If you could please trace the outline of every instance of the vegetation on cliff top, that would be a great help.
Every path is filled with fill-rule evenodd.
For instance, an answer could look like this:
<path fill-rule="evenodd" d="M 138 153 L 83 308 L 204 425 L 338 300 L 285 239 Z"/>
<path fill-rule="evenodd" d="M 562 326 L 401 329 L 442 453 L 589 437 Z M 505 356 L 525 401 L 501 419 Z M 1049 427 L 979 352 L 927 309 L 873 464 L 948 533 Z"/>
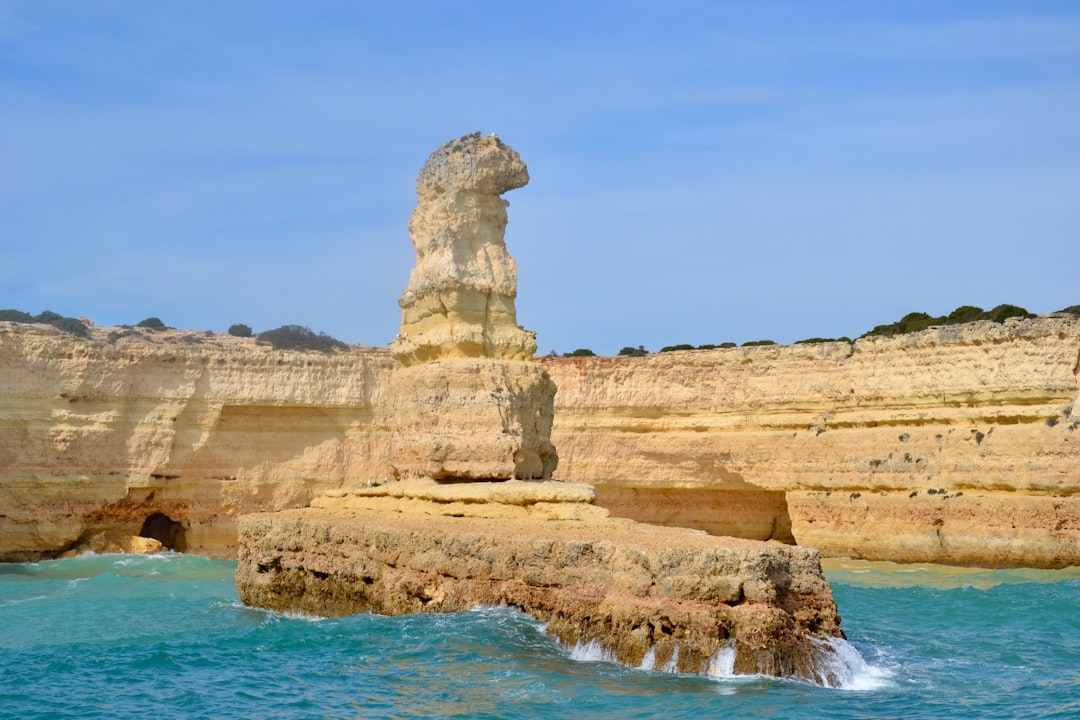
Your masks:
<path fill-rule="evenodd" d="M 314 350 L 326 352 L 348 350 L 347 344 L 324 333 L 316 333 L 307 327 L 296 325 L 287 325 L 260 333 L 255 337 L 260 344 L 268 343 L 276 350 Z"/>
<path fill-rule="evenodd" d="M 87 326 L 78 318 L 64 317 L 57 313 L 47 310 L 34 317 L 25 312 L 13 309 L 0 310 L 0 320 L 22 323 L 31 323 L 48 324 L 64 332 L 83 337 L 89 336 Z"/>
<path fill-rule="evenodd" d="M 906 315 L 898 321 L 890 324 L 877 326 L 863 335 L 863 337 L 876 336 L 889 336 L 917 332 L 933 326 L 954 325 L 983 320 L 989 320 L 1000 323 L 1012 317 L 1031 318 L 1036 316 L 1020 306 L 1002 304 L 988 311 L 975 306 L 961 306 L 952 311 L 948 316 L 933 317 L 923 312 L 913 312 Z"/>

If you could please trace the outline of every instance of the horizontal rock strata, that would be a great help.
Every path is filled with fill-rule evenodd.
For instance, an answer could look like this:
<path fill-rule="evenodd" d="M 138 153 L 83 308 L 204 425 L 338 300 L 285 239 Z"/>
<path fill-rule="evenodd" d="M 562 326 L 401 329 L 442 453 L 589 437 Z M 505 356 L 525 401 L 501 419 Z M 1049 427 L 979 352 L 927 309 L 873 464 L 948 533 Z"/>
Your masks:
<path fill-rule="evenodd" d="M 502 503 L 476 494 L 479 483 L 397 491 L 390 489 L 320 498 L 312 508 L 246 516 L 241 519 L 237 589 L 246 605 L 331 616 L 369 611 L 384 614 L 458 611 L 479 605 L 511 605 L 538 618 L 564 646 L 593 645 L 625 665 L 663 667 L 689 673 L 709 673 L 720 655 L 733 652 L 735 673 L 759 673 L 831 682 L 828 639 L 841 637 L 835 605 L 814 549 L 715 537 L 686 529 L 654 527 L 602 516 L 607 513 L 582 501 L 592 489 L 558 483 L 533 483 L 534 489 L 492 486 Z"/>
<path fill-rule="evenodd" d="M 553 417 L 553 400 L 556 390 L 546 371 L 535 362 L 456 359 L 400 368 L 387 381 L 386 414 L 391 420 L 390 474 L 397 478 L 427 477 L 440 480 L 509 479 L 550 479 L 558 458 L 550 439 Z"/>
<path fill-rule="evenodd" d="M 997 566 L 1057 567 L 1080 564 L 1080 379 L 1080 320 L 1050 318 L 953 326 L 900 337 L 833 343 L 665 353 L 639 358 L 560 358 L 541 362 L 558 388 L 551 439 L 561 455 L 555 479 L 596 484 L 599 502 L 617 515 L 756 539 L 770 538 L 817 546 L 825 556 Z M 235 554 L 237 514 L 304 505 L 321 492 L 384 480 L 390 473 L 391 433 L 386 420 L 386 390 L 396 364 L 388 351 L 371 348 L 333 354 L 272 351 L 249 340 L 196 333 L 141 333 L 107 341 L 119 329 L 93 328 L 93 339 L 79 339 L 45 326 L 0 323 L 0 559 L 47 558 L 107 529 L 115 543 L 138 533 L 150 515 L 159 512 L 182 523 L 188 550 L 223 556 Z"/>
<path fill-rule="evenodd" d="M 819 548 L 824 555 L 898 561 L 1009 566 L 1061 567 L 1080 563 L 1080 321 L 1066 316 L 949 326 L 908 335 L 841 342 L 661 353 L 645 357 L 543 359 L 558 390 L 552 440 L 560 451 L 559 479 L 595 483 L 601 500 L 615 515 L 722 531 L 753 538 L 793 539 Z"/>
<path fill-rule="evenodd" d="M 294 507 L 327 490 L 386 476 L 389 438 L 381 419 L 385 381 L 395 363 L 386 351 L 360 348 L 333 354 L 276 351 L 247 339 L 196 332 L 163 332 L 94 328 L 90 339 L 75 338 L 47 326 L 0 323 L 0 560 L 31 560 L 53 556 L 104 534 L 107 547 L 122 546 L 157 514 L 176 524 L 174 531 L 158 533 L 170 548 L 223 557 L 236 555 L 236 517 L 246 512 Z"/>

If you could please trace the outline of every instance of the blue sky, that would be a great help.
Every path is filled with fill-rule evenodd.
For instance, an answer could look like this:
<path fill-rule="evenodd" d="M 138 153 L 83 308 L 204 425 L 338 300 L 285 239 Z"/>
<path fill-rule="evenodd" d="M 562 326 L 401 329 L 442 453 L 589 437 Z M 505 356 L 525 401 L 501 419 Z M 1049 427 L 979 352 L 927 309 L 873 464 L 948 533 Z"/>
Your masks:
<path fill-rule="evenodd" d="M 586 347 L 610 355 L 624 347 L 853 336 L 912 311 L 946 314 L 957 306 L 1013 303 L 1041 313 L 1080 303 L 1080 131 L 1080 5 L 1071 1 L 681 2 L 375 2 L 328 0 L 297 2 L 0 0 L 0 307 L 86 317 L 106 326 L 157 316 L 171 326 L 222 331 L 239 321 L 261 330 L 295 322 L 357 344 L 382 345 L 396 334 L 413 254 L 406 230 L 417 172 L 431 151 L 446 140 L 477 130 L 498 133 L 529 165 L 532 182 L 509 194 L 508 248 L 519 264 L 518 321 L 537 332 L 541 353 Z"/>

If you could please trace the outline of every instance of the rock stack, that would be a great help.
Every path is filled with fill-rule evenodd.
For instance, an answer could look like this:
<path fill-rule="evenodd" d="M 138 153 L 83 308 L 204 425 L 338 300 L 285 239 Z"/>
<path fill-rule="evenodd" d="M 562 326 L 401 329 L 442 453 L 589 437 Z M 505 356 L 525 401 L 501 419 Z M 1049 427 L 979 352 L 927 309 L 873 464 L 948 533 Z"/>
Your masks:
<path fill-rule="evenodd" d="M 837 611 L 814 549 L 711 536 L 699 531 L 651 526 L 607 516 L 591 486 L 550 481 L 557 457 L 550 441 L 555 387 L 544 368 L 531 359 L 536 347 L 532 334 L 516 326 L 516 268 L 505 247 L 506 204 L 499 194 L 527 183 L 528 174 L 518 155 L 495 137 L 476 133 L 445 144 L 427 160 L 417 184 L 419 203 L 409 226 L 418 261 L 400 304 L 404 311 L 400 335 L 391 345 L 400 367 L 393 372 L 386 391 L 387 422 L 391 436 L 390 481 L 326 494 L 302 509 L 244 516 L 239 522 L 238 592 L 247 605 L 320 614 L 454 612 L 478 605 L 511 605 L 540 619 L 562 643 L 632 666 L 700 674 L 763 673 L 834 684 L 834 643 L 842 639 Z"/>
<path fill-rule="evenodd" d="M 549 479 L 558 459 L 550 440 L 555 389 L 545 369 L 532 361 L 536 349 L 535 334 L 518 327 L 516 316 L 517 270 L 504 242 L 508 204 L 500 194 L 525 185 L 530 177 L 518 154 L 494 135 L 471 134 L 444 144 L 430 156 L 420 172 L 416 187 L 418 204 L 408 225 L 417 260 L 400 303 L 403 311 L 401 330 L 390 347 L 400 366 L 391 379 L 387 394 L 387 411 L 392 423 L 390 474 L 397 479 L 427 477 L 442 481 Z"/>

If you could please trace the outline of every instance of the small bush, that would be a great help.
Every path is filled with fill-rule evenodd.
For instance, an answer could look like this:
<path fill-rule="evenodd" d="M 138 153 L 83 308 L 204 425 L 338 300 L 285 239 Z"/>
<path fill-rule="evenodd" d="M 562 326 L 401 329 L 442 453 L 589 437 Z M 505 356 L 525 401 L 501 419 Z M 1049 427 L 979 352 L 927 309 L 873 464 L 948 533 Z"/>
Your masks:
<path fill-rule="evenodd" d="M 1069 306 L 1061 310 L 1057 311 L 1058 313 L 1071 314 L 1075 315 L 1080 316 L 1080 305 Z"/>
<path fill-rule="evenodd" d="M 675 345 L 667 346 L 661 348 L 659 352 L 687 351 L 695 349 L 693 345 L 689 344 L 679 344 Z"/>
<path fill-rule="evenodd" d="M 627 346 L 622 348 L 618 353 L 619 356 L 641 357 L 649 355 L 649 353 L 644 347 L 639 345 L 637 348 Z"/>
<path fill-rule="evenodd" d="M 137 323 L 136 327 L 149 329 L 156 331 L 167 329 L 165 325 L 158 317 L 149 317 Z"/>
<path fill-rule="evenodd" d="M 744 342 L 742 346 L 744 347 L 776 345 L 777 343 L 775 341 L 764 339 L 766 340 L 760 340 Z"/>
<path fill-rule="evenodd" d="M 251 327 L 242 323 L 230 325 L 227 331 L 229 335 L 244 338 L 251 337 L 253 333 Z"/>
<path fill-rule="evenodd" d="M 257 340 L 261 343 L 268 343 L 276 350 L 313 350 L 327 352 L 348 350 L 348 346 L 343 342 L 323 333 L 316 333 L 307 327 L 296 325 L 287 325 L 263 332 L 257 335 Z"/>
<path fill-rule="evenodd" d="M 825 338 L 815 337 L 796 341 L 795 344 L 814 344 L 821 343 L 844 342 L 850 343 L 851 341 L 849 337 L 843 336 L 839 338 Z"/>
<path fill-rule="evenodd" d="M 564 353 L 563 357 L 595 357 L 596 353 L 589 349 L 585 348 L 580 348 L 568 353 Z"/>

